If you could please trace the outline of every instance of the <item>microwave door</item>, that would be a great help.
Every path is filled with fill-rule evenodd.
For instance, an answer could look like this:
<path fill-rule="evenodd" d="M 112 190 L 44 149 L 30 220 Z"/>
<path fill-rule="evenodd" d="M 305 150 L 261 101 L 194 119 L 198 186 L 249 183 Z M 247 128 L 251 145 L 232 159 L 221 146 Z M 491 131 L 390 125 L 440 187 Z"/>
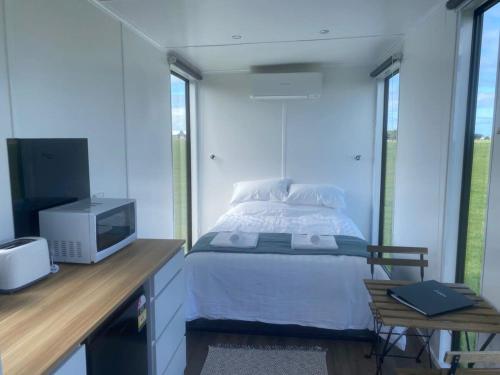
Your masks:
<path fill-rule="evenodd" d="M 96 216 L 96 234 L 97 252 L 100 252 L 110 248 L 128 238 L 135 233 L 135 224 L 134 205 L 130 204 L 103 213 Z"/>

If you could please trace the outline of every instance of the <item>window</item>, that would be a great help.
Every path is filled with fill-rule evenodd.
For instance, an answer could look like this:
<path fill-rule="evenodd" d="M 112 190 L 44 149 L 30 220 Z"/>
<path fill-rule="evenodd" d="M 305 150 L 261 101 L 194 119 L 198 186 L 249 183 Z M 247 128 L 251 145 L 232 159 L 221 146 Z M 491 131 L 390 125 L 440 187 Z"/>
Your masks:
<path fill-rule="evenodd" d="M 457 282 L 465 283 L 480 294 L 484 260 L 488 202 L 490 182 L 491 155 L 496 91 L 498 63 L 498 52 L 500 28 L 500 5 L 498 0 L 487 2 L 475 11 L 470 81 L 464 155 L 459 231 L 456 276 Z M 470 344 L 473 349 L 477 338 L 471 338 Z M 463 336 L 461 346 L 466 349 Z M 458 338 L 455 338 L 455 347 L 458 347 Z"/>
<path fill-rule="evenodd" d="M 192 221 L 191 214 L 191 176 L 190 147 L 190 134 L 189 81 L 174 73 L 171 73 L 171 96 L 172 118 L 172 145 L 173 167 L 173 185 L 174 207 L 174 237 L 180 239 L 185 239 L 188 251 L 191 247 L 192 241 L 191 225 Z"/>
<path fill-rule="evenodd" d="M 395 170 L 397 149 L 398 131 L 399 99 L 399 72 L 397 71 L 385 79 L 384 86 L 384 114 L 382 148 L 382 159 L 380 208 L 379 227 L 379 245 L 392 245 L 393 225 L 393 215 L 395 184 Z"/>

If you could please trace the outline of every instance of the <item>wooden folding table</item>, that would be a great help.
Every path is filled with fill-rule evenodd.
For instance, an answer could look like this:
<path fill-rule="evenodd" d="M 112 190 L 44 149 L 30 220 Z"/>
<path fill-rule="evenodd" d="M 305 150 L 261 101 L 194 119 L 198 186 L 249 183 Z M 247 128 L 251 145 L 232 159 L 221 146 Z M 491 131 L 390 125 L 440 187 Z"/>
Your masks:
<path fill-rule="evenodd" d="M 381 374 L 384 360 L 397 343 L 406 333 L 394 333 L 395 327 L 411 328 L 418 330 L 428 330 L 428 334 L 417 335 L 424 338 L 424 344 L 417 356 L 412 358 L 419 360 L 425 349 L 429 350 L 430 340 L 436 330 L 446 330 L 454 332 L 475 333 L 484 333 L 490 335 L 481 347 L 481 351 L 485 350 L 498 333 L 500 335 L 500 313 L 487 301 L 483 297 L 479 296 L 464 284 L 443 284 L 475 301 L 474 307 L 459 311 L 429 318 L 417 312 L 387 295 L 387 290 L 391 288 L 406 285 L 413 282 L 394 280 L 364 280 L 372 301 L 370 305 L 376 324 L 375 328 L 377 335 L 372 352 L 376 355 L 377 367 L 376 374 Z M 387 336 L 383 346 L 379 347 L 379 335 L 385 332 Z"/>

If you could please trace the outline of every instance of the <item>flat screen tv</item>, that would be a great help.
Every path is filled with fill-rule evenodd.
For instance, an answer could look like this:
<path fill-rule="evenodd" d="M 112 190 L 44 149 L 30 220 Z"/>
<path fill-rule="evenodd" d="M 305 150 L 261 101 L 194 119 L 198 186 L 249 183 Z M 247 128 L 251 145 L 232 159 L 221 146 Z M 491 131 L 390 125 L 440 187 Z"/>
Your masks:
<path fill-rule="evenodd" d="M 88 152 L 88 139 L 7 139 L 11 191 L 15 233 L 16 237 L 39 235 L 38 211 L 90 197 L 90 186 Z"/>

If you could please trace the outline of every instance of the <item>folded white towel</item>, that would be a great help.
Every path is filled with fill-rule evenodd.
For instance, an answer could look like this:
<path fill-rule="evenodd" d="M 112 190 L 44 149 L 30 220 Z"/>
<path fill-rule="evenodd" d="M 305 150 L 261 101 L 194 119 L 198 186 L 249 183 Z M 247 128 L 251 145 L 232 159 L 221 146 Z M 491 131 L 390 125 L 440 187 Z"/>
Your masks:
<path fill-rule="evenodd" d="M 220 232 L 214 237 L 210 243 L 211 246 L 218 247 L 225 247 L 248 248 L 255 248 L 257 245 L 259 236 L 258 233 L 253 233 L 234 231 L 236 232 Z"/>
<path fill-rule="evenodd" d="M 229 239 L 232 244 L 237 244 L 240 240 L 241 236 L 240 232 L 234 232 L 230 234 Z"/>
<path fill-rule="evenodd" d="M 300 234 L 292 234 L 292 249 L 339 249 L 335 239 L 334 235 Z"/>
<path fill-rule="evenodd" d="M 314 234 L 310 235 L 309 234 L 309 239 L 310 243 L 315 244 L 313 245 L 317 245 L 319 244 L 321 240 L 320 235 Z"/>

